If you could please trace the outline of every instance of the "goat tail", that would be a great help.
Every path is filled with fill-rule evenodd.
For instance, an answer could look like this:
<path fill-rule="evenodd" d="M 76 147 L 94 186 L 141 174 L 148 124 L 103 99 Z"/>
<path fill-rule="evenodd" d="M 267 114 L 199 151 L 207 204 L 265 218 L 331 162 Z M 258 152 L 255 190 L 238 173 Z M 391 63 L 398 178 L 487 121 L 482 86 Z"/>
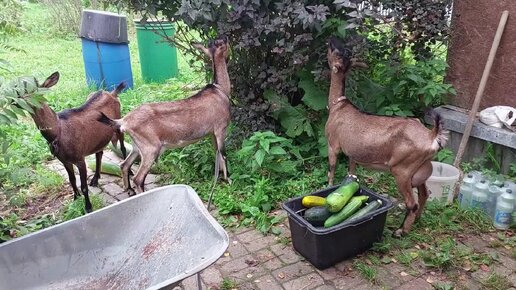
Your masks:
<path fill-rule="evenodd" d="M 433 146 L 437 151 L 443 149 L 445 146 L 448 139 L 448 131 L 444 129 L 443 124 L 442 118 L 439 113 L 438 113 L 434 111 L 432 113 L 432 117 L 434 121 L 434 127 L 432 130 L 433 142 Z"/>
<path fill-rule="evenodd" d="M 118 84 L 116 88 L 111 92 L 114 96 L 118 96 L 118 94 L 120 94 L 127 86 L 125 82 L 123 81 L 119 84 Z"/>
<path fill-rule="evenodd" d="M 108 117 L 102 112 L 100 112 L 101 115 L 97 118 L 97 122 L 98 121 L 111 127 L 115 129 L 116 130 L 120 130 L 121 125 L 117 120 L 113 120 Z"/>

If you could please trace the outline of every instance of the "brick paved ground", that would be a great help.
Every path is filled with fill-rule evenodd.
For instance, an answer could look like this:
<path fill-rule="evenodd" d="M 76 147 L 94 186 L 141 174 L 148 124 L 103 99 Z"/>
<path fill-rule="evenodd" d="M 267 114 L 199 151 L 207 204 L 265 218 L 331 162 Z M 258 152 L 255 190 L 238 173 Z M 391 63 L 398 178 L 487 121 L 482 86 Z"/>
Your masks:
<path fill-rule="evenodd" d="M 401 289 L 412 290 L 439 289 L 440 283 L 448 282 L 457 289 L 485 289 L 481 282 L 485 281 L 491 274 L 496 273 L 505 277 L 512 285 L 511 290 L 516 290 L 516 262 L 510 250 L 504 247 L 492 248 L 487 245 L 495 239 L 495 234 L 488 234 L 464 237 L 460 242 L 475 249 L 475 252 L 486 252 L 497 258 L 495 262 L 486 269 L 474 272 L 442 273 L 437 272 L 417 263 L 408 267 L 396 262 L 371 266 L 376 270 L 377 276 L 374 284 L 363 278 L 352 266 L 352 260 L 345 261 L 322 271 L 315 268 L 294 250 L 290 241 L 290 234 L 287 218 L 280 227 L 282 233 L 277 236 L 270 235 L 264 236 L 253 228 L 245 228 L 228 230 L 230 241 L 227 251 L 217 262 L 201 272 L 202 289 L 233 289 L 251 289 L 270 290 L 283 289 L 294 290 L 365 289 Z M 129 197 L 123 192 L 121 178 L 103 174 L 99 182 L 99 188 L 89 187 L 92 192 L 100 195 L 107 205 Z M 184 290 L 197 289 L 197 277 L 193 276 L 185 280 L 173 290 Z M 58 161 L 49 162 L 49 167 L 67 178 L 66 172 Z M 146 189 L 157 187 L 157 176 L 149 174 L 146 181 Z M 108 150 L 104 155 L 104 159 L 118 164 L 120 160 Z M 234 282 L 222 287 L 225 280 Z M 284 211 L 278 210 L 276 214 L 285 215 Z M 453 282 L 448 276 L 456 276 Z M 94 173 L 89 172 L 88 177 Z"/>

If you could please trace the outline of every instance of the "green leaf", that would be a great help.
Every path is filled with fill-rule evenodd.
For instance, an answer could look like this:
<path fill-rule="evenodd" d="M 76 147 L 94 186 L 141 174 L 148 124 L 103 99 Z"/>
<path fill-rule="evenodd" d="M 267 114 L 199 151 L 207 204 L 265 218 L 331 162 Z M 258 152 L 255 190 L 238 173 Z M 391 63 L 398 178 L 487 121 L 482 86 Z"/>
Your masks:
<path fill-rule="evenodd" d="M 265 158 L 266 152 L 263 150 L 261 149 L 257 151 L 254 156 L 257 163 L 259 167 L 261 167 L 263 162 Z"/>
<path fill-rule="evenodd" d="M 278 146 L 274 146 L 271 148 L 269 153 L 273 155 L 286 155 L 287 153 L 282 147 Z"/>
<path fill-rule="evenodd" d="M 5 114 L 6 115 L 11 118 L 17 120 L 17 116 L 12 110 L 5 108 L 3 110 Z"/>
<path fill-rule="evenodd" d="M 27 103 L 24 99 L 18 98 L 17 97 L 16 101 L 18 105 L 28 112 L 32 114 L 34 113 L 34 111 L 31 106 L 27 104 Z"/>
<path fill-rule="evenodd" d="M 318 87 L 315 83 L 312 76 L 311 78 L 302 79 L 298 84 L 299 88 L 303 89 L 304 95 L 302 99 L 305 104 L 312 109 L 318 111 L 325 109 L 327 105 L 328 93 L 324 90 Z"/>
<path fill-rule="evenodd" d="M 260 140 L 259 142 L 261 147 L 268 153 L 269 153 L 270 144 L 269 140 L 265 139 L 266 140 Z"/>

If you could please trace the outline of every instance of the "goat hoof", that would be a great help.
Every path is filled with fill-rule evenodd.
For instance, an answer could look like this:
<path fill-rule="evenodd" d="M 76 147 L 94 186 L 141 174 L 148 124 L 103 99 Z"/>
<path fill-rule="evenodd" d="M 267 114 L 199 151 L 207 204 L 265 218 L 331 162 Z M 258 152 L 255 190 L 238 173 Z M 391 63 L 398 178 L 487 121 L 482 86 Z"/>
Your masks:
<path fill-rule="evenodd" d="M 98 179 L 92 179 L 89 185 L 94 187 L 98 187 Z"/>
<path fill-rule="evenodd" d="M 134 189 L 131 188 L 127 190 L 128 196 L 132 196 L 136 195 L 136 191 L 135 193 Z"/>
<path fill-rule="evenodd" d="M 399 229 L 394 232 L 393 232 L 392 236 L 395 238 L 401 238 L 403 235 L 403 231 L 401 228 Z"/>
<path fill-rule="evenodd" d="M 92 208 L 85 208 L 86 213 L 91 213 L 92 212 Z"/>

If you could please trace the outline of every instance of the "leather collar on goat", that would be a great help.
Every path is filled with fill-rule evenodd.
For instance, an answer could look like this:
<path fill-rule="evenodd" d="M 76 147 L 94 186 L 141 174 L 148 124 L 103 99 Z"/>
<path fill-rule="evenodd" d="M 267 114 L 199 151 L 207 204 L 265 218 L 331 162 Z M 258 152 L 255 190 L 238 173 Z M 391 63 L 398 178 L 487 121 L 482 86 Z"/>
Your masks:
<path fill-rule="evenodd" d="M 338 98 L 331 103 L 332 105 L 336 105 L 336 104 L 345 100 L 347 100 L 347 97 L 346 96 L 342 96 Z M 329 109 L 329 105 L 325 106 L 328 108 L 326 109 Z"/>

